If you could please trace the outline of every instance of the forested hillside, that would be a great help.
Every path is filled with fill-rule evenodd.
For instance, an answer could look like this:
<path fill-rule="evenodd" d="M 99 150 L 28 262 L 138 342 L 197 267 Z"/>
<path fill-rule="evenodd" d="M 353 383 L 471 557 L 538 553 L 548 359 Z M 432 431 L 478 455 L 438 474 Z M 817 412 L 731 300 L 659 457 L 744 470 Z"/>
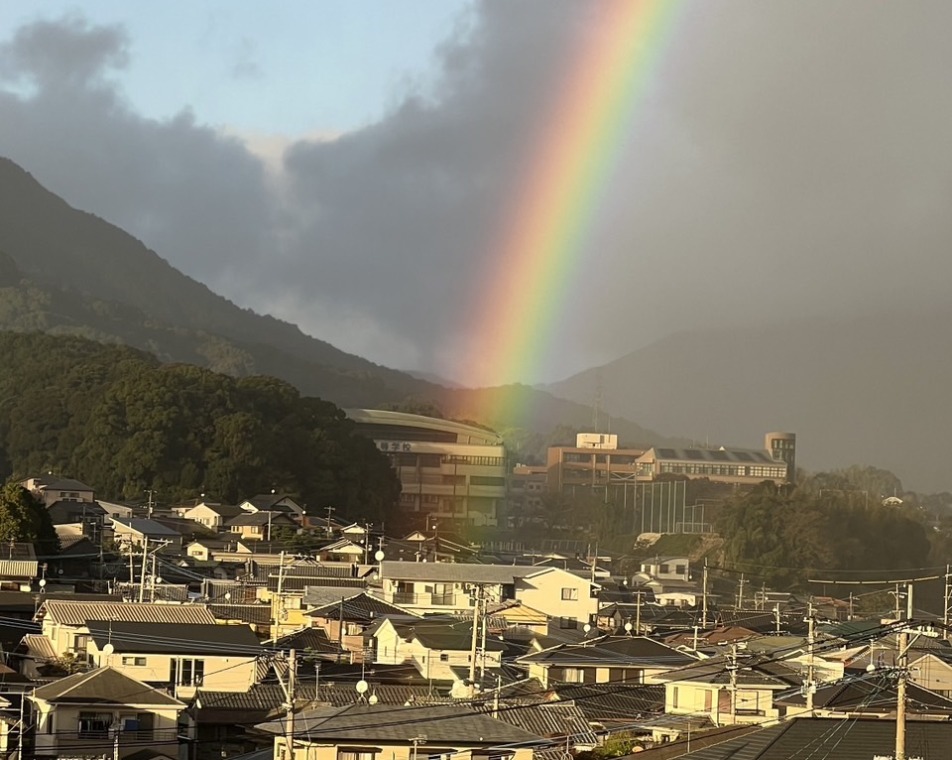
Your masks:
<path fill-rule="evenodd" d="M 303 396 L 285 381 L 263 376 L 236 378 L 186 364 L 161 364 L 154 356 L 126 347 L 111 347 L 80 338 L 30 334 L 0 333 L 0 354 L 5 360 L 0 379 L 0 467 L 3 475 L 25 476 L 50 471 L 75 477 L 95 487 L 101 497 L 140 500 L 145 489 L 155 489 L 165 502 L 206 494 L 206 498 L 232 501 L 273 488 L 294 494 L 316 510 L 332 504 L 347 516 L 372 519 L 383 515 L 399 496 L 399 485 L 385 459 L 333 403 Z"/>

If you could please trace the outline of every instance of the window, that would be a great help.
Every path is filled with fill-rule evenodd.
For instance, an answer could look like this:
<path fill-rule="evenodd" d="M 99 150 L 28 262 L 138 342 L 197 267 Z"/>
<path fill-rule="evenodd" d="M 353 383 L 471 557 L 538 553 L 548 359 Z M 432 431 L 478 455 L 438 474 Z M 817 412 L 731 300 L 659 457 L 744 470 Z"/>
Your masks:
<path fill-rule="evenodd" d="M 578 629 L 578 622 L 577 618 L 573 617 L 559 617 L 559 625 L 560 629 Z"/>
<path fill-rule="evenodd" d="M 564 669 L 563 680 L 568 683 L 584 683 L 584 670 L 580 668 L 567 668 Z"/>
<path fill-rule="evenodd" d="M 576 588 L 565 587 L 561 589 L 561 599 L 564 601 L 578 601 L 578 589 Z"/>
<path fill-rule="evenodd" d="M 659 573 L 663 574 L 667 574 L 669 571 L 669 565 L 667 564 L 661 564 L 659 568 Z"/>
<path fill-rule="evenodd" d="M 355 748 L 340 747 L 337 753 L 337 760 L 374 760 L 376 753 L 380 751 L 378 748 Z"/>
<path fill-rule="evenodd" d="M 710 690 L 705 690 L 704 695 L 704 710 L 708 712 L 712 711 L 713 701 L 713 692 Z"/>
<path fill-rule="evenodd" d="M 675 566 L 675 573 L 680 575 L 684 575 L 687 569 L 685 564 L 679 564 Z"/>
<path fill-rule="evenodd" d="M 672 686 L 672 708 L 677 710 L 678 706 L 679 698 L 679 686 Z"/>
<path fill-rule="evenodd" d="M 170 660 L 170 682 L 175 685 L 188 686 L 201 686 L 203 681 L 204 673 L 204 660 L 188 658 L 190 659 Z"/>
<path fill-rule="evenodd" d="M 135 656 L 122 656 L 122 666 L 130 666 L 143 667 L 147 665 L 147 660 L 145 657 Z"/>
<path fill-rule="evenodd" d="M 441 652 L 439 656 L 439 660 L 442 662 L 448 662 L 449 660 L 449 654 L 445 652 Z"/>
<path fill-rule="evenodd" d="M 108 738 L 113 716 L 109 713 L 80 712 L 78 720 L 78 738 L 83 739 L 103 739 Z"/>

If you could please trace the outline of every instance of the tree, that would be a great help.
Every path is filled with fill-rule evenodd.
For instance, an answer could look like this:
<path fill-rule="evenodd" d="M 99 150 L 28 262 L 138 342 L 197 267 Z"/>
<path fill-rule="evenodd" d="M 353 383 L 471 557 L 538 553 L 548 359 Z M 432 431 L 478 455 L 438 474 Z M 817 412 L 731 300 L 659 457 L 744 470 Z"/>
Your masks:
<path fill-rule="evenodd" d="M 0 543 L 17 542 L 32 542 L 40 554 L 56 554 L 59 549 L 59 540 L 44 505 L 37 501 L 30 492 L 16 482 L 10 481 L 0 491 Z"/>

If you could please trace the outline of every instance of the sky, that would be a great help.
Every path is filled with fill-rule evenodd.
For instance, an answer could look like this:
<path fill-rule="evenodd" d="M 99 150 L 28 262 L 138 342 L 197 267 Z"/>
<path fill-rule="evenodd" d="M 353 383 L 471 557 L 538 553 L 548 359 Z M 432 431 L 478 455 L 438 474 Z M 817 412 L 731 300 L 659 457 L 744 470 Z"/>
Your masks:
<path fill-rule="evenodd" d="M 520 193 L 534 148 L 561 125 L 550 107 L 571 83 L 579 52 L 607 3 L 643 0 L 289 0 L 281 2 L 174 0 L 158 3 L 5 0 L 0 6 L 0 154 L 13 159 L 68 202 L 126 229 L 182 271 L 242 306 L 294 322 L 309 334 L 388 366 L 464 380 L 474 337 L 496 313 L 485 272 L 507 272 L 499 242 L 502 229 L 528 202 Z M 491 367 L 486 376 L 498 381 L 549 382 L 620 356 L 681 329 L 784 321 L 821 314 L 857 315 L 890 304 L 926 305 L 947 299 L 952 235 L 952 90 L 946 81 L 952 66 L 952 3 L 935 1 L 829 0 L 678 0 L 674 24 L 662 41 L 604 178 L 595 208 L 574 249 L 570 283 L 549 307 L 540 335 L 550 349 L 533 365 Z M 520 273 L 527 295 L 544 273 Z"/>

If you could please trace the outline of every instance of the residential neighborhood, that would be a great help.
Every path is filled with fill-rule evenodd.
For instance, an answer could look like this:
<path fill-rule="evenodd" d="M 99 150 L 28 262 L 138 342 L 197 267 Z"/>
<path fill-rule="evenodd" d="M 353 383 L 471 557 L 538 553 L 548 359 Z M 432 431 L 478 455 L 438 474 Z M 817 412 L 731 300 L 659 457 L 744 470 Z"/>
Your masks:
<path fill-rule="evenodd" d="M 544 760 L 637 753 L 650 757 L 718 757 L 706 737 L 721 737 L 724 746 L 752 746 L 748 729 L 784 725 L 787 735 L 850 716 L 884 725 L 901 721 L 917 737 L 916 722 L 952 720 L 952 630 L 947 621 L 923 615 L 912 606 L 881 617 L 860 617 L 832 599 L 763 588 L 729 593 L 691 553 L 652 553 L 650 541 L 636 562 L 601 551 L 560 551 L 554 547 L 482 545 L 454 533 L 447 522 L 393 537 L 369 524 L 338 519 L 331 510 L 314 520 L 287 494 L 254 495 L 234 506 L 200 498 L 193 504 L 97 502 L 94 488 L 70 478 L 36 477 L 22 482 L 49 514 L 65 555 L 75 546 L 89 558 L 78 564 L 38 554 L 32 543 L 12 543 L 0 558 L 6 626 L 0 709 L 0 752 L 11 758 L 298 758 L 433 758 L 454 755 Z"/>

